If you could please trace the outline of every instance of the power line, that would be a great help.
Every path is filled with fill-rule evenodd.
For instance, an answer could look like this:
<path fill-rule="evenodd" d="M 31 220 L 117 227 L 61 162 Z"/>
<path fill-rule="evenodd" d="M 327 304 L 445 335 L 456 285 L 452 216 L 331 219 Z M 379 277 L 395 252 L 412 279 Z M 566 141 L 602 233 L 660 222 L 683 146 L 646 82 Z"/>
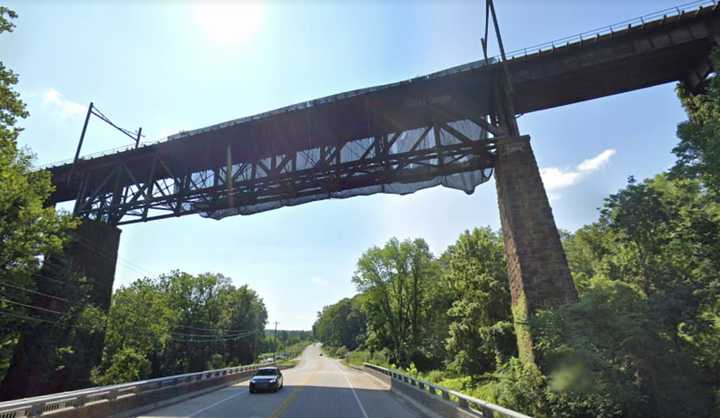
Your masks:
<path fill-rule="evenodd" d="M 4 301 L 4 302 L 21 306 L 28 308 L 34 309 L 51 313 L 59 315 L 63 315 L 65 313 L 57 311 L 41 307 L 26 304 L 8 299 L 4 297 L 0 296 L 0 301 Z"/>
<path fill-rule="evenodd" d="M 26 288 L 25 288 L 8 283 L 4 281 L 0 280 L 0 286 L 10 287 L 16 289 L 26 292 L 35 294 L 55 299 L 66 302 L 71 303 L 68 299 L 56 296 L 41 292 Z"/>
<path fill-rule="evenodd" d="M 248 332 L 236 334 L 223 334 L 219 335 L 199 334 L 191 334 L 185 333 L 171 332 L 171 334 L 185 338 L 186 337 L 193 339 L 211 339 L 209 340 L 218 339 L 228 339 L 245 337 L 255 333 L 251 331 L 252 332 Z"/>
<path fill-rule="evenodd" d="M 112 261 L 114 258 L 116 262 L 122 263 L 126 267 L 138 273 L 145 275 L 152 276 L 156 274 L 152 272 L 139 265 L 132 262 L 117 255 L 114 257 L 110 254 L 97 248 L 93 247 L 91 242 L 82 237 L 78 236 L 76 242 L 93 252 L 100 256 Z"/>
<path fill-rule="evenodd" d="M 204 328 L 191 326 L 183 325 L 175 325 L 175 327 L 179 328 L 183 328 L 195 330 L 200 331 L 216 331 L 235 332 L 239 333 L 253 331 L 251 330 L 237 330 L 222 328 Z"/>
<path fill-rule="evenodd" d="M 60 321 L 53 321 L 37 318 L 32 317 L 24 315 L 12 313 L 4 311 L 0 311 L 0 315 L 17 318 L 20 319 L 36 321 L 40 322 L 44 322 L 54 324 L 56 324 Z"/>
<path fill-rule="evenodd" d="M 213 338 L 193 339 L 195 338 L 187 339 L 180 339 L 172 337 L 171 336 L 171 340 L 181 343 L 202 343 L 223 342 L 234 341 L 249 337 L 256 333 L 256 330 L 245 335 L 223 338 Z"/>

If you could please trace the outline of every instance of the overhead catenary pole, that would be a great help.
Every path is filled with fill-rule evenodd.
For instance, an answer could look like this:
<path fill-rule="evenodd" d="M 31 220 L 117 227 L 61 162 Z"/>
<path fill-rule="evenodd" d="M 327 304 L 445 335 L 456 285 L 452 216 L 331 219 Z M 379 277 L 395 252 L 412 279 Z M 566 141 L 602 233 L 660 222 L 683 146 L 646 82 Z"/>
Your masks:
<path fill-rule="evenodd" d="M 77 162 L 79 157 L 86 132 L 90 117 L 91 116 L 94 105 L 92 101 L 89 105 L 88 109 L 78 144 L 74 158 L 73 163 Z"/>
<path fill-rule="evenodd" d="M 512 81 L 506 60 L 507 60 L 499 26 L 493 0 L 487 0 L 486 7 L 486 20 L 489 12 L 492 20 L 496 38 L 501 56 L 501 64 L 504 75 L 502 86 L 503 90 L 502 94 L 504 101 L 502 105 L 503 113 L 503 121 L 506 129 L 511 136 L 519 136 L 519 129 L 517 123 L 512 97 L 513 93 Z M 482 41 L 485 55 L 487 48 L 487 38 Z M 486 21 L 486 32 L 485 36 L 487 37 L 487 23 Z"/>
<path fill-rule="evenodd" d="M 137 148 L 139 147 L 139 143 L 142 135 L 142 127 L 139 127 L 138 132 L 137 130 L 137 135 L 135 144 L 135 148 Z"/>

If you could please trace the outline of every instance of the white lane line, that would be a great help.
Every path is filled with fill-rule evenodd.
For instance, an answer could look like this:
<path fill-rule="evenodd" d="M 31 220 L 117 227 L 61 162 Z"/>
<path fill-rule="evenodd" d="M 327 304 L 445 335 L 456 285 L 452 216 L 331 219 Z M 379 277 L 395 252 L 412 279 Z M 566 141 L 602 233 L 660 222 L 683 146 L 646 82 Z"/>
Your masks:
<path fill-rule="evenodd" d="M 201 413 L 222 403 L 239 396 L 247 393 L 248 392 L 242 390 L 238 393 L 233 395 L 216 402 L 212 404 L 202 408 L 196 411 L 189 415 L 187 416 L 189 417 L 193 417 Z"/>
<path fill-rule="evenodd" d="M 365 418 L 369 418 L 353 386 L 347 376 L 343 371 L 341 367 L 336 362 L 335 364 L 336 366 L 340 372 L 344 377 L 348 384 L 351 389 L 357 403 L 364 417 Z"/>

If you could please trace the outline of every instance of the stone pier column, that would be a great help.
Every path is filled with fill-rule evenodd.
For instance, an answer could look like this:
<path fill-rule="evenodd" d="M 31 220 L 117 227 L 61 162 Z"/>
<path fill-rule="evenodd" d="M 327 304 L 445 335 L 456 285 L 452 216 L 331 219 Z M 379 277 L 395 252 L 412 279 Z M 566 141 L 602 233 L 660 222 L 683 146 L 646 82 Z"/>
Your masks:
<path fill-rule="evenodd" d="M 74 233 L 74 237 L 61 254 L 48 257 L 36 280 L 39 293 L 32 301 L 31 305 L 66 314 L 61 316 L 41 311 L 34 312 L 33 317 L 42 317 L 44 322 L 28 322 L 14 349 L 11 364 L 0 386 L 0 400 L 7 400 L 58 392 L 92 386 L 89 379 L 91 370 L 100 363 L 104 344 L 104 331 L 90 332 L 78 329 L 71 331 L 77 324 L 77 317 L 86 306 L 91 305 L 107 313 L 109 309 L 119 246 L 120 230 L 114 226 L 84 219 Z M 59 348 L 70 347 L 69 354 L 60 355 Z M 41 294 L 57 296 L 65 300 L 46 297 Z"/>
<path fill-rule="evenodd" d="M 565 304 L 577 302 L 578 297 L 549 203 L 531 146 L 529 136 L 522 136 L 498 141 L 495 177 L 512 299 L 512 307 L 519 352 L 521 360 L 535 362 L 536 358 L 531 330 L 526 321 L 537 309 L 550 308 Z"/>

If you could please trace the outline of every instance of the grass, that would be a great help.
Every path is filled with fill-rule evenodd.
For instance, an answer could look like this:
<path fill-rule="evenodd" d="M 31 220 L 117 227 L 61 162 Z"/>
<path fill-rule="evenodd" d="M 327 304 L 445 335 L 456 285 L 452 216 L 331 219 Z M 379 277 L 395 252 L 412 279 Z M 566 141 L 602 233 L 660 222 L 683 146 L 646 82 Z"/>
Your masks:
<path fill-rule="evenodd" d="M 281 367 L 289 367 L 287 368 L 295 367 L 299 362 L 299 360 L 297 359 L 286 359 L 288 360 L 284 360 L 277 362 L 277 365 Z"/>

